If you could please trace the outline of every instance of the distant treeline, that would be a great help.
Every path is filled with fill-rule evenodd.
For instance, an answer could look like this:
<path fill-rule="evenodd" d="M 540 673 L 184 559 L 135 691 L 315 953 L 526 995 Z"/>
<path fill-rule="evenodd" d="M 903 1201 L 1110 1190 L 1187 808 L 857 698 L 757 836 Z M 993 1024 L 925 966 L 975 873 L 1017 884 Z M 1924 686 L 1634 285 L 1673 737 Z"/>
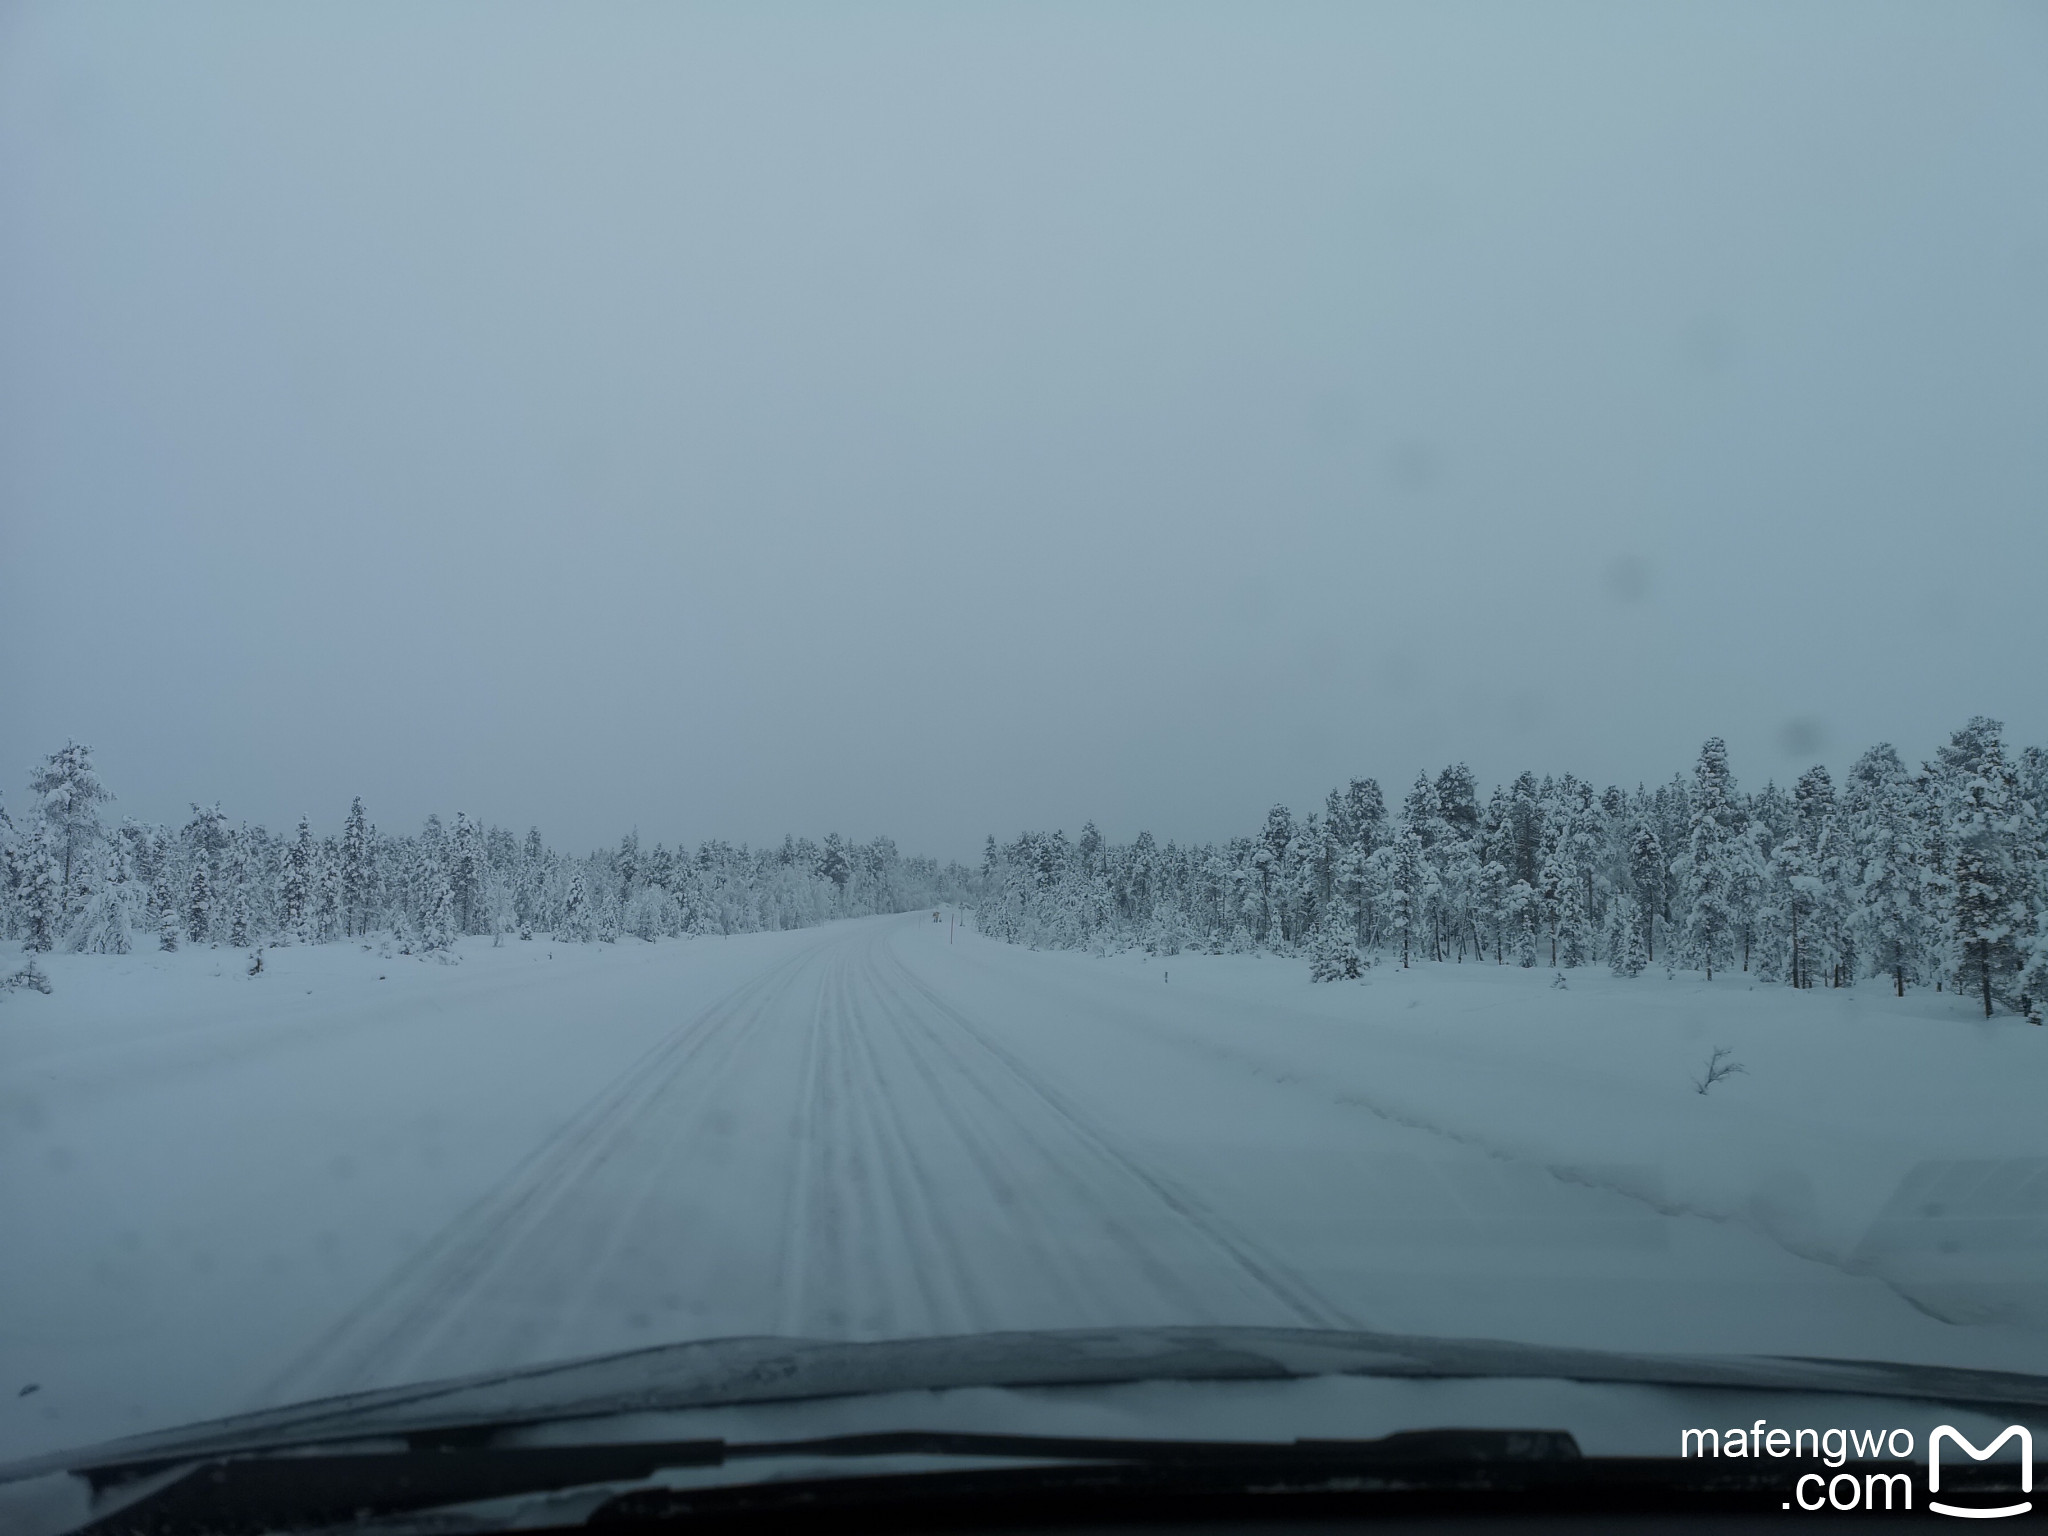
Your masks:
<path fill-rule="evenodd" d="M 1034 832 L 985 850 L 978 924 L 988 934 L 1035 946 L 1306 953 L 1319 980 L 1354 975 L 1374 958 L 1574 967 L 1603 963 L 1632 976 L 1659 962 L 1710 976 L 1731 969 L 1800 988 L 1884 978 L 1893 989 L 1945 985 L 2040 1021 L 2048 977 L 2048 758 L 2039 747 L 2009 753 L 1998 721 L 1975 717 L 1926 763 L 1910 768 L 1888 744 L 1862 754 L 1839 789 L 1824 766 L 1806 770 L 1792 788 L 1739 792 L 1721 739 L 1705 742 L 1692 776 L 1632 791 L 1526 772 L 1484 797 L 1463 764 L 1421 776 L 1391 815 L 1374 780 L 1355 779 L 1303 818 L 1275 805 L 1261 831 L 1217 845 L 1107 844 L 1090 822 L 1077 838 Z"/>
<path fill-rule="evenodd" d="M 182 827 L 106 822 L 102 809 L 112 797 L 96 775 L 89 748 L 72 742 L 31 771 L 29 805 L 18 821 L 0 806 L 0 931 L 35 951 L 127 952 L 139 943 L 172 951 L 184 944 L 258 945 L 324 942 L 388 934 L 408 950 L 443 950 L 457 935 L 549 935 L 562 940 L 608 940 L 798 928 L 839 917 L 909 910 L 962 898 L 974 878 L 970 870 L 900 853 L 891 839 L 788 838 L 760 850 L 713 840 L 695 848 L 643 847 L 636 834 L 586 856 L 559 854 L 534 829 L 521 836 L 457 813 L 451 825 L 431 815 L 417 834 L 381 832 L 357 798 L 336 834 L 316 835 L 306 818 L 284 836 L 197 804 Z"/>

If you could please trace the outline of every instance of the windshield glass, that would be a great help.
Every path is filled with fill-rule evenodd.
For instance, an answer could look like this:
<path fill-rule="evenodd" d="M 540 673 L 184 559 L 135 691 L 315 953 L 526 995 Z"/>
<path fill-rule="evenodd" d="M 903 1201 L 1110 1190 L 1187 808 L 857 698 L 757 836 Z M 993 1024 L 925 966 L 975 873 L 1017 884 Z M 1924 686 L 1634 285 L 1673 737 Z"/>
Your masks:
<path fill-rule="evenodd" d="M 2048 694 L 2041 677 L 2048 460 L 2048 28 L 2039 9 L 1935 5 L 432 6 L 85 3 L 0 15 L 0 1272 L 0 1462 L 307 1399 L 657 1346 L 761 1336 L 847 1342 L 1161 1326 L 1358 1331 L 1641 1355 L 1788 1355 L 2048 1373 Z"/>

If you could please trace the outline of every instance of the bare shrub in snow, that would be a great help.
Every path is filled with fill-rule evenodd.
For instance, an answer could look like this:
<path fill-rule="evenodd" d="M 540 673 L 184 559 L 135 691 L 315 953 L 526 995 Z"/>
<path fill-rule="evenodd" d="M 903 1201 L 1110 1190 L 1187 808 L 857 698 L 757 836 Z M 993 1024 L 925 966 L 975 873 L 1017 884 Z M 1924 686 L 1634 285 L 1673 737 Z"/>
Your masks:
<path fill-rule="evenodd" d="M 1705 1096 L 1715 1084 L 1733 1075 L 1746 1073 L 1746 1068 L 1740 1063 L 1727 1059 L 1733 1054 L 1729 1048 L 1715 1047 L 1706 1063 L 1703 1074 L 1693 1079 L 1696 1092 Z"/>
<path fill-rule="evenodd" d="M 19 988 L 27 988 L 46 995 L 52 992 L 52 985 L 46 973 L 42 972 L 31 952 L 26 965 L 0 982 L 0 991 L 9 991 Z"/>

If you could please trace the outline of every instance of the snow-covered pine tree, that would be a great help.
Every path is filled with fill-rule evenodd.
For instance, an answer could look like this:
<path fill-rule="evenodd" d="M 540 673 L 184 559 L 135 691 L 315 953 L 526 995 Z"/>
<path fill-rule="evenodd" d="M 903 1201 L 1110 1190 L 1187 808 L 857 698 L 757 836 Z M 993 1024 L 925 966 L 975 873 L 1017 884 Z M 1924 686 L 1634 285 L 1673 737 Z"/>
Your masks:
<path fill-rule="evenodd" d="M 254 862 L 250 831 L 246 825 L 228 836 L 222 871 L 225 889 L 219 894 L 226 917 L 228 940 L 235 948 L 248 947 L 254 940 L 256 929 L 255 917 L 250 899 L 251 867 Z"/>
<path fill-rule="evenodd" d="M 1823 765 L 1816 765 L 1802 773 L 1794 788 L 1793 805 L 1799 833 L 1809 851 L 1809 867 L 1815 881 L 1808 953 L 1812 957 L 1815 975 L 1836 987 L 1853 984 L 1855 957 L 1851 933 L 1848 865 L 1850 850 L 1831 776 Z"/>
<path fill-rule="evenodd" d="M 616 880 L 615 895 L 620 907 L 629 900 L 639 884 L 641 876 L 641 858 L 637 829 L 624 835 L 612 862 Z"/>
<path fill-rule="evenodd" d="M 311 912 L 313 892 L 314 847 L 308 819 L 302 815 L 294 842 L 286 848 L 281 874 L 279 895 L 284 938 L 302 943 L 312 941 Z"/>
<path fill-rule="evenodd" d="M 58 866 L 57 927 L 64 928 L 81 912 L 100 861 L 100 846 L 104 837 L 98 813 L 98 805 L 113 798 L 99 780 L 91 760 L 91 747 L 71 740 L 31 771 L 29 787 L 37 799 L 37 818 L 48 830 L 49 851 Z"/>
<path fill-rule="evenodd" d="M 1647 819 L 1638 819 L 1631 835 L 1628 854 L 1629 881 L 1640 915 L 1646 964 L 1654 962 L 1654 927 L 1656 917 L 1663 911 L 1669 874 L 1666 855 L 1653 827 Z"/>
<path fill-rule="evenodd" d="M 1393 843 L 1392 878 L 1387 897 L 1389 925 L 1398 942 L 1402 967 L 1409 969 L 1414 948 L 1421 938 L 1420 927 L 1429 889 L 1433 884 L 1425 850 L 1419 833 L 1411 827 L 1403 830 Z"/>
<path fill-rule="evenodd" d="M 421 934 L 425 947 L 431 951 L 447 950 L 459 932 L 455 899 L 451 885 L 445 877 L 432 882 L 422 918 Z"/>
<path fill-rule="evenodd" d="M 2034 925 L 2030 908 L 2041 838 L 2018 774 L 2004 750 L 2001 722 L 1977 715 L 1940 748 L 1931 771 L 1938 809 L 1941 843 L 1936 853 L 1950 878 L 1929 886 L 1941 916 L 1949 972 L 1958 989 L 1978 994 L 1988 1015 L 1995 1001 L 2015 1002 L 2018 973 L 2024 964 L 2022 949 Z"/>
<path fill-rule="evenodd" d="M 1534 968 L 1538 957 L 1538 926 L 1540 911 L 1540 897 L 1527 881 L 1517 880 L 1510 886 L 1507 901 L 1508 922 L 1518 966 L 1522 968 Z"/>
<path fill-rule="evenodd" d="M 2018 913 L 2009 889 L 2009 875 L 1991 836 L 1965 834 L 1959 841 L 1955 867 L 1955 891 L 1951 920 L 1951 938 L 1957 959 L 1954 971 L 1957 989 L 1978 991 L 1986 1017 L 1992 1016 L 1994 999 L 2011 979 L 2016 979 L 2020 966 Z"/>
<path fill-rule="evenodd" d="M 1559 963 L 1559 924 L 1564 900 L 1577 881 L 1564 856 L 1562 845 L 1563 822 L 1553 806 L 1546 818 L 1546 845 L 1540 867 L 1540 881 L 1536 888 L 1539 904 L 1538 915 L 1548 923 L 1550 930 L 1550 962 L 1555 968 Z"/>
<path fill-rule="evenodd" d="M 374 918 L 376 881 L 371 831 L 360 796 L 354 798 L 344 824 L 340 852 L 339 876 L 344 936 L 354 937 L 369 933 Z"/>
<path fill-rule="evenodd" d="M 1994 734 L 1974 773 L 1959 785 L 1951 814 L 1956 854 L 1950 933 L 1956 988 L 1978 993 L 1987 1018 L 1993 1013 L 1994 999 L 2006 1000 L 2022 966 L 2020 943 L 2032 930 L 2026 899 L 2027 872 L 2020 867 L 2015 836 L 2017 786 Z"/>
<path fill-rule="evenodd" d="M 1816 915 L 1823 892 L 1821 882 L 1813 872 L 1813 859 L 1803 836 L 1794 832 L 1778 841 L 1770 854 L 1771 896 L 1765 907 L 1783 927 L 1769 936 L 1777 954 L 1784 956 L 1782 965 L 1774 964 L 1768 975 L 1780 975 L 1795 989 L 1808 989 L 1815 984 Z"/>
<path fill-rule="evenodd" d="M 1736 919 L 1732 891 L 1737 879 L 1739 815 L 1724 741 L 1716 736 L 1704 742 L 1696 769 L 1691 801 L 1684 874 L 1685 897 L 1684 946 L 1688 962 L 1699 966 L 1711 981 L 1715 964 L 1727 960 Z"/>
<path fill-rule="evenodd" d="M 448 853 L 448 882 L 454 914 L 453 927 L 456 932 L 466 934 L 483 931 L 486 910 L 485 889 L 489 868 L 482 826 L 458 810 Z"/>
<path fill-rule="evenodd" d="M 153 837 L 151 881 L 149 907 L 159 940 L 159 949 L 173 952 L 178 946 L 181 930 L 181 917 L 168 836 L 160 829 Z"/>
<path fill-rule="evenodd" d="M 581 867 L 577 866 L 572 868 L 563 904 L 562 916 L 556 935 L 558 939 L 571 942 L 588 942 L 592 936 L 593 927 L 588 894 Z"/>
<path fill-rule="evenodd" d="M 852 866 L 846 841 L 839 833 L 828 833 L 823 843 L 817 872 L 820 877 L 830 882 L 834 889 L 835 901 L 843 904 L 846 888 L 852 877 Z"/>
<path fill-rule="evenodd" d="M 168 873 L 159 876 L 163 888 L 161 893 L 164 900 L 157 922 L 159 949 L 167 952 L 174 951 L 179 947 L 182 925 L 174 892 L 170 888 Z"/>
<path fill-rule="evenodd" d="M 2017 984 L 2018 993 L 2017 1010 L 2031 1023 L 2040 1027 L 2048 1013 L 2048 888 L 2048 867 L 2037 872 L 2037 894 L 2033 928 L 2021 947 L 2022 968 Z"/>
<path fill-rule="evenodd" d="M 131 924 L 130 901 L 131 886 L 126 877 L 124 852 L 117 840 L 109 840 L 101 850 L 102 873 L 86 897 L 84 909 L 72 924 L 68 948 L 77 953 L 128 954 L 132 947 L 129 932 Z"/>
<path fill-rule="evenodd" d="M 23 922 L 23 947 L 31 953 L 52 951 L 55 947 L 65 923 L 63 870 L 56 834 L 47 820 L 38 816 L 32 823 L 21 865 L 19 898 Z"/>
<path fill-rule="evenodd" d="M 1848 795 L 1851 837 L 1857 850 L 1854 893 L 1858 945 L 1877 973 L 1891 977 L 1896 995 L 1903 998 L 1908 979 L 1918 979 L 1926 941 L 1924 862 L 1916 790 L 1895 750 L 1887 743 L 1865 752 L 1851 771 Z"/>
<path fill-rule="evenodd" d="M 1527 884 L 1534 890 L 1540 885 L 1544 830 L 1544 812 L 1542 791 L 1534 775 L 1525 770 L 1516 778 L 1508 793 L 1508 835 L 1515 854 L 1508 867 L 1515 879 Z"/>
<path fill-rule="evenodd" d="M 320 841 L 316 850 L 314 864 L 311 931 L 315 942 L 327 942 L 341 935 L 344 928 L 340 846 L 338 838 L 330 835 Z"/>
<path fill-rule="evenodd" d="M 1610 969 L 1615 976 L 1634 978 L 1640 976 L 1647 967 L 1649 959 L 1643 932 L 1645 924 L 1642 912 L 1634 898 L 1625 893 L 1617 893 L 1608 906 L 1607 947 Z"/>
<path fill-rule="evenodd" d="M 1362 973 L 1361 957 L 1347 925 L 1340 921 L 1319 923 L 1310 935 L 1311 982 L 1330 982 L 1358 979 Z"/>
<path fill-rule="evenodd" d="M 1589 963 L 1592 958 L 1591 919 L 1584 906 L 1581 881 L 1574 872 L 1567 870 L 1563 879 L 1559 882 L 1554 941 L 1559 961 L 1563 968 L 1571 969 Z"/>
<path fill-rule="evenodd" d="M 1505 964 L 1508 921 L 1507 905 L 1510 883 L 1507 867 L 1497 860 L 1490 860 L 1479 869 L 1474 886 L 1473 906 L 1479 929 L 1482 959 L 1486 949 L 1491 948 L 1496 964 Z"/>
<path fill-rule="evenodd" d="M 0 799 L 0 937 L 13 937 L 15 930 L 17 893 L 20 883 L 20 835 L 4 805 L 4 799 Z"/>
<path fill-rule="evenodd" d="M 192 860 L 185 893 L 185 930 L 192 943 L 209 943 L 213 933 L 215 899 L 213 883 L 204 859 Z"/>
<path fill-rule="evenodd" d="M 1560 842 L 1560 855 L 1576 886 L 1575 948 L 1580 964 L 1590 963 L 1594 957 L 1594 936 L 1598 933 L 1601 902 L 1598 878 L 1607 832 L 1601 805 L 1590 784 L 1566 774 L 1560 785 L 1560 799 L 1565 823 Z"/>

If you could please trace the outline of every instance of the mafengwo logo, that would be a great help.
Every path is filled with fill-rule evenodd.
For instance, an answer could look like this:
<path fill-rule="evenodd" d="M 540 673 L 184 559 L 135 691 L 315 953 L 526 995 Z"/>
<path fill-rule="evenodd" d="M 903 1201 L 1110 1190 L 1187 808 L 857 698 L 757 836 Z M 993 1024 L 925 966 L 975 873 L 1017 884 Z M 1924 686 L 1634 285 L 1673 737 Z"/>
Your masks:
<path fill-rule="evenodd" d="M 1986 1447 L 1981 1450 L 1951 1426 L 1942 1424 L 1931 1433 L 1928 1444 L 1928 1484 L 1930 1495 L 1940 1492 L 1941 1453 L 1944 1440 L 1949 1441 L 1975 1461 L 1986 1461 L 2009 1441 L 2018 1438 L 2021 1450 L 2020 1473 L 2021 1492 L 2030 1494 L 2032 1490 L 2033 1458 L 2031 1435 L 2028 1429 L 2019 1425 L 2011 1425 Z M 1957 1506 L 1930 1499 L 1928 1507 L 1931 1511 L 1951 1516 L 1984 1519 L 2014 1516 L 2029 1512 L 2033 1508 L 2030 1499 L 1999 1507 Z"/>
<path fill-rule="evenodd" d="M 1783 1510 L 1836 1513 L 1915 1510 L 1917 1489 L 1908 1470 L 1885 1470 L 1881 1460 L 1910 1461 L 1917 1449 L 1915 1433 L 1902 1426 L 1886 1431 L 1770 1427 L 1760 1418 L 1752 1427 L 1726 1430 L 1688 1429 L 1682 1433 L 1680 1455 L 1803 1460 L 1809 1455 L 1820 1460 L 1824 1469 L 1798 1474 Z M 2031 1432 L 2025 1425 L 2011 1424 L 1981 1449 L 1952 1425 L 1937 1426 L 1928 1437 L 1927 1511 L 1963 1519 L 1995 1519 L 2027 1514 L 2034 1509 L 2030 1498 L 2007 1504 L 1945 1502 L 1936 1497 L 1941 1492 L 1944 1448 L 1949 1448 L 1951 1465 L 1986 1462 L 2016 1440 L 2020 1493 L 2032 1494 L 2033 1452 Z M 1965 1479 L 1970 1494 L 1985 1499 L 1983 1475 Z"/>

